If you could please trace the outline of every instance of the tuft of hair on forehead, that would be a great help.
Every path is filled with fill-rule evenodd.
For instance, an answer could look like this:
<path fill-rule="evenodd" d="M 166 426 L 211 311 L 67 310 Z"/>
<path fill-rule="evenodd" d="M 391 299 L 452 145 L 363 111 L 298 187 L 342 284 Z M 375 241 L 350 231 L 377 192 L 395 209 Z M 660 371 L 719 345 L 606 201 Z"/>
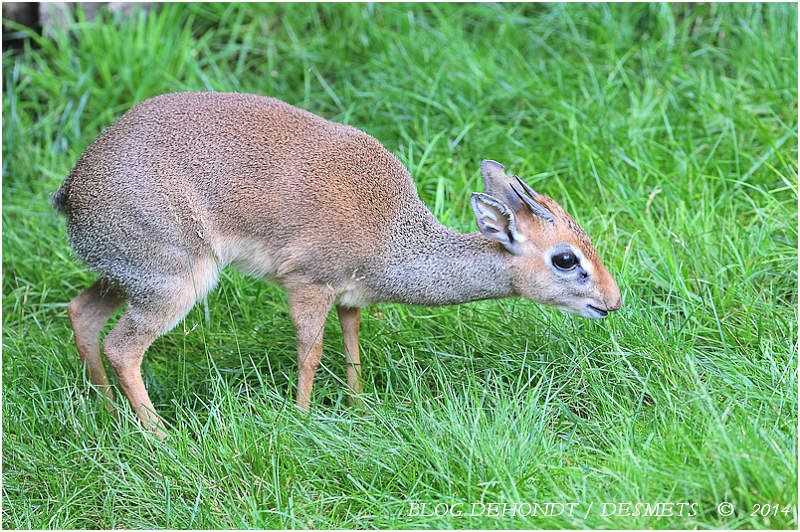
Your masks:
<path fill-rule="evenodd" d="M 564 230 L 574 236 L 575 240 L 580 246 L 582 251 L 586 257 L 593 261 L 598 260 L 598 257 L 590 238 L 580 225 L 557 202 L 548 196 L 540 194 L 536 196 L 536 201 L 543 205 L 554 214 L 555 222 L 555 227 L 560 230 Z"/>

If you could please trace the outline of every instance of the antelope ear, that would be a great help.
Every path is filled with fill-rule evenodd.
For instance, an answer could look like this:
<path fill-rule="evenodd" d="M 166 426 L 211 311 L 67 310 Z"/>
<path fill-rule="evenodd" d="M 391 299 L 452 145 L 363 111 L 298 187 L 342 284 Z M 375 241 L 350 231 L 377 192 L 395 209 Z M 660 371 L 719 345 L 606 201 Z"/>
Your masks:
<path fill-rule="evenodd" d="M 471 202 L 479 230 L 485 236 L 499 242 L 511 253 L 519 256 L 522 252 L 521 244 L 525 241 L 525 237 L 517 230 L 515 215 L 510 208 L 493 197 L 486 194 L 472 193 Z"/>
<path fill-rule="evenodd" d="M 503 165 L 493 160 L 483 160 L 481 163 L 481 171 L 484 183 L 484 190 L 486 194 L 498 199 L 514 211 L 520 210 L 521 205 L 520 199 L 513 192 L 511 188 L 511 184 L 516 182 L 513 177 L 506 175 Z"/>
<path fill-rule="evenodd" d="M 503 179 L 507 179 L 504 170 L 505 166 L 496 161 L 487 159 L 481 162 L 481 172 L 484 180 L 484 184 L 487 189 L 495 182 Z"/>

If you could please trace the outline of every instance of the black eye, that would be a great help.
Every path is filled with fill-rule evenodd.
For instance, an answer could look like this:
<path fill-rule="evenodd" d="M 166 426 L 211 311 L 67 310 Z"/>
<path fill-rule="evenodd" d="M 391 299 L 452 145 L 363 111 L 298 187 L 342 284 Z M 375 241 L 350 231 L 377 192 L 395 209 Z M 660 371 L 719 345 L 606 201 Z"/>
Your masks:
<path fill-rule="evenodd" d="M 555 267 L 562 270 L 569 270 L 573 268 L 578 264 L 578 260 L 576 256 L 571 252 L 560 252 L 552 256 L 552 262 Z"/>

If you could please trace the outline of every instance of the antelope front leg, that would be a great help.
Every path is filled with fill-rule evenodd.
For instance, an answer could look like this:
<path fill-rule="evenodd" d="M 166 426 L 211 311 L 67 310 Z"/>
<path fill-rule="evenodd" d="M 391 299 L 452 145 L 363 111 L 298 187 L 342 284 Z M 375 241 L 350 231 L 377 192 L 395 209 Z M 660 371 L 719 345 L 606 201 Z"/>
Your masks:
<path fill-rule="evenodd" d="M 360 324 L 360 309 L 337 306 L 337 312 L 343 333 L 346 361 L 348 385 L 352 393 L 349 399 L 350 404 L 357 404 L 360 402 L 356 395 L 361 392 L 361 385 L 360 381 L 361 367 L 359 351 L 358 337 Z"/>
<path fill-rule="evenodd" d="M 327 315 L 334 298 L 328 289 L 311 285 L 296 286 L 289 290 L 289 302 L 291 315 L 296 331 L 297 339 L 299 375 L 296 400 L 297 406 L 306 411 L 309 407 L 311 390 L 315 373 L 319 365 L 322 353 L 323 331 Z"/>

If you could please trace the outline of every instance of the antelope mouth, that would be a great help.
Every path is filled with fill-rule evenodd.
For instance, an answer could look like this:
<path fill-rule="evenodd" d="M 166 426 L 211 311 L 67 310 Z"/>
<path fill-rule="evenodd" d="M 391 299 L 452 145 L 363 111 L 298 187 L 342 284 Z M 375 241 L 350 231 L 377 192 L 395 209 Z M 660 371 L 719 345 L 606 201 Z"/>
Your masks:
<path fill-rule="evenodd" d="M 587 316 L 591 318 L 595 318 L 600 319 L 604 318 L 608 316 L 608 311 L 594 306 L 590 304 L 587 304 L 586 307 Z"/>

